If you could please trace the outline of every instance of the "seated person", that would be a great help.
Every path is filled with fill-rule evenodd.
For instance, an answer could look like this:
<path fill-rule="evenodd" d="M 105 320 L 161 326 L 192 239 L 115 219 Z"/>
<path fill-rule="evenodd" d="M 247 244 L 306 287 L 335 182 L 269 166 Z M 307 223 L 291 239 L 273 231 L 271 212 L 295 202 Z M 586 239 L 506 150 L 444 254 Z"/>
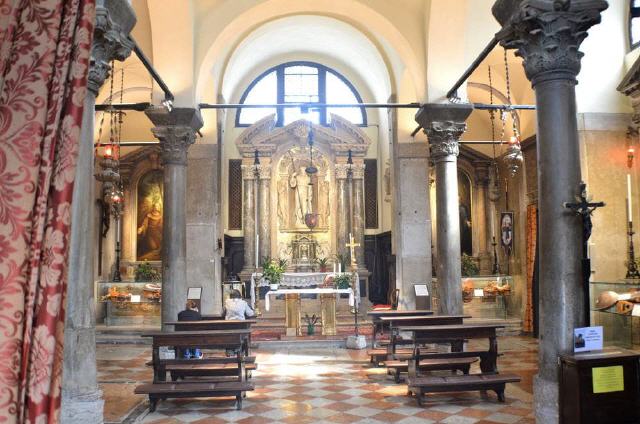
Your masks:
<path fill-rule="evenodd" d="M 224 311 L 226 320 L 244 320 L 248 317 L 254 317 L 255 315 L 253 310 L 242 297 L 239 290 L 233 289 L 235 290 L 231 291 L 230 298 L 225 301 Z"/>
<path fill-rule="evenodd" d="M 186 309 L 178 313 L 178 321 L 197 321 L 201 320 L 201 315 L 198 310 L 196 303 L 192 300 L 188 300 L 186 304 Z M 194 358 L 201 359 L 203 355 L 199 348 L 186 348 L 183 353 L 183 357 L 186 359 Z"/>

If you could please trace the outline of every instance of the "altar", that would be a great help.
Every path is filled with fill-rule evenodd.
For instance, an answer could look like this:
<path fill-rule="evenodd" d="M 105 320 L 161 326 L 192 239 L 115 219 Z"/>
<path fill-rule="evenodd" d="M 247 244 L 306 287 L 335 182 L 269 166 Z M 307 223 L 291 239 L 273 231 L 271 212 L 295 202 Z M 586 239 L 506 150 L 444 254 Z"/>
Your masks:
<path fill-rule="evenodd" d="M 321 311 L 322 335 L 336 335 L 336 308 L 337 294 L 349 294 L 349 305 L 354 308 L 356 304 L 356 298 L 352 289 L 320 288 L 304 288 L 302 289 L 285 289 L 271 290 L 265 294 L 265 310 L 270 310 L 270 296 L 284 295 L 286 304 L 285 315 L 285 322 L 287 330 L 287 336 L 298 336 L 302 335 L 301 326 L 301 307 L 300 294 L 311 294 L 320 295 L 321 303 Z"/>
<path fill-rule="evenodd" d="M 285 306 L 284 311 L 287 336 L 302 336 L 301 317 L 303 312 L 312 313 L 308 311 L 302 311 L 301 295 L 305 294 L 318 295 L 320 299 L 320 304 L 323 335 L 336 335 L 336 304 L 340 294 L 345 294 L 349 296 L 348 303 L 351 308 L 355 308 L 359 302 L 359 278 L 357 273 L 348 275 L 355 277 L 356 284 L 351 284 L 356 288 L 346 288 L 342 289 L 330 287 L 321 287 L 325 281 L 327 277 L 335 277 L 343 273 L 323 272 L 316 273 L 284 273 L 277 290 L 270 290 L 265 294 L 264 307 L 266 311 L 270 311 L 272 302 L 278 294 L 284 296 Z M 263 279 L 261 273 L 254 273 L 251 277 L 251 303 L 254 308 L 260 299 L 256 299 L 256 287 L 266 287 L 270 284 Z"/>

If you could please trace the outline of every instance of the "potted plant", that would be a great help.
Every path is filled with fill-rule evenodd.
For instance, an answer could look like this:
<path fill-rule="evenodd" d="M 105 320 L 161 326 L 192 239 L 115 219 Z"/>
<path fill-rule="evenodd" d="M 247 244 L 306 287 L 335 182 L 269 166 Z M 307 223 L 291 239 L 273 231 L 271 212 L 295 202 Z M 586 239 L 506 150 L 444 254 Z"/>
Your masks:
<path fill-rule="evenodd" d="M 461 272 L 462 276 L 471 277 L 477 275 L 479 272 L 479 268 L 476 262 L 472 257 L 468 255 L 463 253 L 461 259 Z"/>
<path fill-rule="evenodd" d="M 277 260 L 266 258 L 262 265 L 263 269 L 263 278 L 269 282 L 270 288 L 272 290 L 278 290 L 279 284 L 286 268 L 286 260 Z"/>
<path fill-rule="evenodd" d="M 347 265 L 348 259 L 346 255 L 342 254 L 336 254 L 335 253 L 334 258 L 335 263 L 340 264 L 342 273 L 347 271 Z"/>
<path fill-rule="evenodd" d="M 307 335 L 314 335 L 315 333 L 315 326 L 318 321 L 319 321 L 319 317 L 314 314 L 310 317 L 306 312 L 304 317 L 305 318 L 303 318 L 307 325 Z"/>
<path fill-rule="evenodd" d="M 327 272 L 328 266 L 329 261 L 328 258 L 319 258 L 315 260 L 319 268 L 319 272 Z"/>
<path fill-rule="evenodd" d="M 136 267 L 135 274 L 135 282 L 145 282 L 160 281 L 160 275 L 158 271 L 153 268 L 147 261 L 143 262 Z"/>
<path fill-rule="evenodd" d="M 351 288 L 351 274 L 345 273 L 341 273 L 343 274 L 336 275 L 334 280 L 335 286 L 338 289 L 347 289 Z"/>

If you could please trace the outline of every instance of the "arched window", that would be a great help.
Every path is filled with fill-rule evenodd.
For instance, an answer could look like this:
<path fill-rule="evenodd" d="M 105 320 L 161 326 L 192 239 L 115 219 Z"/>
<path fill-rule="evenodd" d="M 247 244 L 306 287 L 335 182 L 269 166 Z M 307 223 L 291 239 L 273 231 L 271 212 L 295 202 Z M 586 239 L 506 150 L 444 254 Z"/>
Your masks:
<path fill-rule="evenodd" d="M 301 103 L 309 104 L 310 108 L 306 113 L 299 108 L 288 107 L 268 108 L 245 108 L 239 109 L 236 115 L 236 126 L 242 127 L 251 125 L 260 119 L 271 114 L 276 113 L 277 126 L 283 126 L 299 119 L 307 119 L 317 124 L 326 125 L 330 123 L 331 113 L 341 116 L 356 125 L 367 126 L 367 120 L 365 107 L 354 107 L 314 108 L 313 104 L 353 104 L 362 103 L 362 99 L 352 84 L 343 76 L 334 70 L 320 64 L 312 62 L 288 62 L 269 69 L 263 73 L 252 82 L 240 98 L 240 104 L 268 104 Z"/>
<path fill-rule="evenodd" d="M 630 48 L 633 50 L 640 45 L 640 0 L 629 0 L 630 5 L 629 20 L 628 33 L 629 31 Z"/>

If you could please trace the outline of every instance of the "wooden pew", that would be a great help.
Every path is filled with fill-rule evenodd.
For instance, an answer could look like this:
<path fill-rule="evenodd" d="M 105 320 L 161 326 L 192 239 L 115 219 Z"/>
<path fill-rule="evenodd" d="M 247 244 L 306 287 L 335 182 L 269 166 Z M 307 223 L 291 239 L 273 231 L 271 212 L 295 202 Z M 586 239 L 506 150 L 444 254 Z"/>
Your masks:
<path fill-rule="evenodd" d="M 465 324 L 461 325 L 423 326 L 409 326 L 399 327 L 400 331 L 411 332 L 416 349 L 414 356 L 409 362 L 409 368 L 408 387 L 410 392 L 415 394 L 418 402 L 421 406 L 424 393 L 476 390 L 484 391 L 489 390 L 495 391 L 500 402 L 505 402 L 504 391 L 506 383 L 519 382 L 521 378 L 514 374 L 499 374 L 497 367 L 498 348 L 496 330 L 505 326 L 503 325 L 494 325 Z M 456 359 L 458 358 L 480 358 L 480 364 L 481 374 L 470 374 L 451 376 L 420 376 L 420 361 L 424 359 Z M 474 339 L 487 338 L 489 342 L 489 349 L 485 351 L 457 351 L 446 353 L 430 353 L 424 354 L 420 352 L 420 345 L 432 343 L 449 343 L 454 345 L 461 340 Z"/>
<path fill-rule="evenodd" d="M 252 325 L 256 323 L 257 321 L 253 319 L 241 320 L 223 320 L 211 320 L 189 321 L 177 321 L 165 322 L 165 325 L 175 326 L 174 327 L 176 331 L 195 331 L 230 330 L 240 329 L 245 330 L 250 329 Z M 251 334 L 249 332 L 248 341 L 246 347 L 245 356 L 250 356 Z"/>
<path fill-rule="evenodd" d="M 372 322 L 373 329 L 372 342 L 372 348 L 375 349 L 376 347 L 376 340 L 378 329 L 380 332 L 384 332 L 383 322 L 379 319 L 382 317 L 401 316 L 419 316 L 432 315 L 435 313 L 430 310 L 373 310 L 366 313 L 371 318 Z"/>
<path fill-rule="evenodd" d="M 246 381 L 245 357 L 246 347 L 251 332 L 247 329 L 227 330 L 190 331 L 174 332 L 154 332 L 143 334 L 142 337 L 152 337 L 152 356 L 154 372 L 153 383 L 143 384 L 135 388 L 135 394 L 148 394 L 150 402 L 150 410 L 155 411 L 158 400 L 169 398 L 236 396 L 237 409 L 241 409 L 243 392 L 255 389 L 253 384 Z M 225 381 L 215 380 L 213 376 L 207 380 L 195 382 L 166 382 L 167 367 L 171 366 L 192 365 L 235 364 L 235 379 L 231 381 Z M 228 358 L 224 357 L 201 359 L 160 359 L 159 350 L 162 346 L 173 347 L 177 350 L 196 347 L 206 349 L 232 349 L 237 350 L 236 358 Z"/>

